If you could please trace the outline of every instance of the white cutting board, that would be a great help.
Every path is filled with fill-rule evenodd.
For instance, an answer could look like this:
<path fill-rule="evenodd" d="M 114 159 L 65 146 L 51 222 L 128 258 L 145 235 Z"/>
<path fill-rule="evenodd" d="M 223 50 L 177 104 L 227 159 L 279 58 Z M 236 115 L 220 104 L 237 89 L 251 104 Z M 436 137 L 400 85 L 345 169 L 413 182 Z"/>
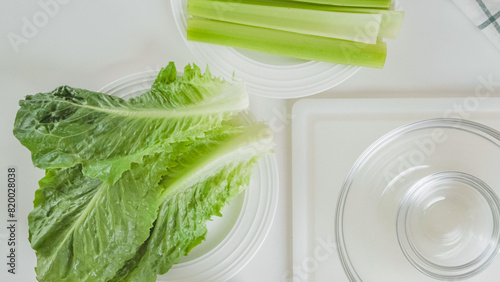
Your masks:
<path fill-rule="evenodd" d="M 333 281 L 337 282 L 348 281 L 337 253 L 335 237 L 335 216 L 338 196 L 344 180 L 355 161 L 369 145 L 393 129 L 416 121 L 433 118 L 462 118 L 476 121 L 500 130 L 500 98 L 490 98 L 487 92 L 465 98 L 401 99 L 308 99 L 299 101 L 293 106 L 292 143 L 293 220 L 293 273 L 289 273 L 288 278 L 294 282 L 318 282 Z M 470 281 L 495 281 L 497 278 L 479 276 Z M 383 277 L 373 277 L 373 281 L 384 281 Z M 500 259 L 495 262 L 491 267 L 498 267 Z"/>

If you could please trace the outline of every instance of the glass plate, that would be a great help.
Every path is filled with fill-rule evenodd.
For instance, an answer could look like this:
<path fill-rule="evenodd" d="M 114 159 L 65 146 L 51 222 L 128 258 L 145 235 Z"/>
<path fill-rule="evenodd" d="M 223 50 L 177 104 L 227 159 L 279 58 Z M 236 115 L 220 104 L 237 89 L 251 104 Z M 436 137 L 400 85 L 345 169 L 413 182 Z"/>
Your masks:
<path fill-rule="evenodd" d="M 186 12 L 187 0 L 172 0 L 171 2 L 174 19 L 182 37 L 201 65 L 209 65 L 213 72 L 228 79 L 234 75 L 246 81 L 249 93 L 270 98 L 297 98 L 316 94 L 329 89 L 341 83 L 356 73 L 361 67 L 302 60 L 291 58 L 266 54 L 203 43 L 187 41 L 187 16 Z"/>
<path fill-rule="evenodd" d="M 272 224 L 277 206 L 278 198 L 278 174 L 276 158 L 274 154 L 262 158 L 258 163 L 253 173 L 250 184 L 245 193 L 240 195 L 224 208 L 222 218 L 214 217 L 212 221 L 208 222 L 208 231 L 206 239 L 203 243 L 193 249 L 188 256 L 181 258 L 180 263 L 173 266 L 167 274 L 158 276 L 158 281 L 175 281 L 179 282 L 206 281 L 225 281 L 231 278 L 249 262 L 261 246 L 267 235 Z M 125 98 L 129 98 L 143 93 L 149 90 L 157 75 L 150 72 L 141 72 L 120 79 L 104 87 L 98 91 Z"/>
<path fill-rule="evenodd" d="M 397 129 L 382 137 L 364 152 L 352 168 L 344 184 L 337 207 L 336 228 L 338 251 L 347 274 L 351 281 L 425 281 L 470 279 L 474 281 L 492 281 L 491 277 L 499 277 L 500 272 L 496 258 L 500 244 L 500 201 L 497 195 L 500 191 L 500 132 L 476 122 L 456 119 L 433 119 L 417 122 Z"/>

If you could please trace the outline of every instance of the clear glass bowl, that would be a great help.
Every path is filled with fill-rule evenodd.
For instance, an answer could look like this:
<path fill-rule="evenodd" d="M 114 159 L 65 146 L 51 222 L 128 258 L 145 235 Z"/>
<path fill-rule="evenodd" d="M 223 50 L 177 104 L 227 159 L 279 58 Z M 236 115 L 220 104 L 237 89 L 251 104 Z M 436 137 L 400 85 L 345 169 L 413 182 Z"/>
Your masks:
<path fill-rule="evenodd" d="M 381 138 L 365 151 L 352 168 L 345 182 L 338 204 L 336 220 L 336 232 L 339 255 L 349 278 L 353 281 L 425 281 L 470 279 L 474 281 L 491 281 L 491 277 L 499 277 L 500 271 L 496 258 L 500 245 L 500 201 L 498 197 L 500 190 L 500 132 L 478 123 L 456 119 L 432 119 L 418 122 L 396 129 Z"/>

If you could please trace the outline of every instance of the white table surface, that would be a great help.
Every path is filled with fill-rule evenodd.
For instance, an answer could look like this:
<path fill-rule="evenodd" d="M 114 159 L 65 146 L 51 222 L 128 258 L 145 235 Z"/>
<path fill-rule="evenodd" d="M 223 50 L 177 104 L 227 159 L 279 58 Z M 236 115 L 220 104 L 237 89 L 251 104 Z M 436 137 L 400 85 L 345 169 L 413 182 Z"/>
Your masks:
<path fill-rule="evenodd" d="M 9 40 L 8 33 L 22 34 L 23 18 L 30 20 L 42 10 L 37 1 L 2 0 L 0 4 L 0 89 L 2 97 L 0 112 L 3 118 L 0 124 L 1 135 L 0 154 L 3 164 L 18 164 L 20 158 L 29 159 L 29 154 L 14 138 L 11 133 L 18 100 L 25 95 L 51 90 L 62 84 L 95 90 L 117 79 L 132 73 L 159 68 L 174 60 L 180 68 L 194 59 L 179 35 L 172 18 L 169 0 L 120 1 L 72 0 L 60 1 L 59 8 L 39 29 L 17 46 L 17 52 Z M 323 98 L 467 97 L 472 95 L 483 79 L 490 80 L 494 96 L 500 96 L 500 53 L 469 21 L 449 0 L 399 0 L 407 15 L 398 41 L 389 41 L 389 53 L 386 66 L 383 70 L 363 69 L 350 79 L 332 90 L 313 96 Z M 291 216 L 291 165 L 290 126 L 293 119 L 289 114 L 295 100 L 281 100 L 251 97 L 251 107 L 258 118 L 272 121 L 277 143 L 276 152 L 280 173 L 280 200 L 275 220 L 268 237 L 252 261 L 239 273 L 229 281 L 235 282 L 252 281 L 284 281 L 292 269 Z M 29 281 L 20 277 L 34 277 L 31 260 L 19 265 L 20 276 L 10 281 Z M 19 240 L 27 240 L 27 226 L 18 233 Z M 32 199 L 33 195 L 21 191 L 18 196 Z M 36 185 L 36 181 L 21 180 L 24 185 Z M 41 176 L 41 171 L 32 170 L 34 176 Z M 3 262 L 0 271 L 6 271 Z M 2 192 L 0 199 L 6 197 Z"/>

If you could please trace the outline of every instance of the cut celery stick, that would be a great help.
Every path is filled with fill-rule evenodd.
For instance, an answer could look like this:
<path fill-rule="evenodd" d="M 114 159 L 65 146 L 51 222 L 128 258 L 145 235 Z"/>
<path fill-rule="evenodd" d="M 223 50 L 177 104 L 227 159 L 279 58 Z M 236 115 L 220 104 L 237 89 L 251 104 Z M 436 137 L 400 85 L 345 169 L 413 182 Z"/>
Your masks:
<path fill-rule="evenodd" d="M 393 0 L 291 0 L 294 1 L 319 4 L 342 6 L 357 7 L 378 8 L 390 8 L 392 1 Z"/>
<path fill-rule="evenodd" d="M 198 18 L 189 18 L 187 24 L 187 36 L 188 40 L 220 45 L 260 52 L 297 58 L 301 59 L 327 62 L 341 64 L 363 66 L 377 68 L 382 68 L 385 62 L 387 50 L 385 42 L 379 42 L 376 44 L 367 44 L 343 40 L 296 33 L 265 28 L 244 25 Z"/>
<path fill-rule="evenodd" d="M 216 20 L 255 26 L 313 35 L 328 37 L 372 44 L 376 44 L 379 33 L 382 15 L 378 14 L 356 13 L 302 9 L 273 6 L 268 5 L 263 1 L 259 1 L 260 4 L 248 4 L 242 3 L 237 0 L 233 2 L 212 0 L 188 0 L 187 11 L 189 15 Z"/>
<path fill-rule="evenodd" d="M 392 10 L 372 8 L 348 7 L 324 5 L 320 4 L 314 4 L 294 1 L 278 0 L 199 0 L 194 1 L 212 1 L 221 2 L 219 13 L 223 13 L 228 10 L 232 9 L 231 4 L 235 2 L 248 5 L 265 5 L 269 7 L 276 7 L 296 9 L 304 9 L 320 11 L 342 12 L 347 13 L 376 14 L 380 14 L 382 17 L 379 33 L 379 38 L 395 39 L 397 36 L 402 25 L 404 17 L 404 12 Z M 363 32 L 369 33 L 370 26 L 367 26 Z M 190 1 L 194 0 L 188 0 L 188 6 Z"/>

